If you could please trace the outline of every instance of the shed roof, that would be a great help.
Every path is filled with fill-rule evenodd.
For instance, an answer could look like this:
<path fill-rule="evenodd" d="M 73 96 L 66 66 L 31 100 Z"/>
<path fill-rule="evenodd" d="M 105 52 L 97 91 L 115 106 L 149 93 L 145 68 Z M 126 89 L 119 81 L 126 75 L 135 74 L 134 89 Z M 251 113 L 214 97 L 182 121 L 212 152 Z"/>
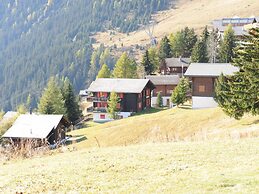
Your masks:
<path fill-rule="evenodd" d="M 32 138 L 41 139 L 46 138 L 53 128 L 56 128 L 62 119 L 64 115 L 20 115 L 14 123 L 12 127 L 8 129 L 6 133 L 1 137 L 3 137 L 9 138 L 7 137 L 16 138 Z"/>
<path fill-rule="evenodd" d="M 239 70 L 238 67 L 236 67 L 232 65 L 229 63 L 191 63 L 189 67 L 184 75 L 188 77 L 217 77 L 222 73 L 225 75 L 231 75 Z"/>
<path fill-rule="evenodd" d="M 154 85 L 177 85 L 179 83 L 180 77 L 177 75 L 159 75 L 157 76 L 153 75 L 149 75 L 151 76 L 146 76 L 146 78 L 151 80 Z"/>
<path fill-rule="evenodd" d="M 130 79 L 114 78 L 116 79 L 110 78 L 99 78 L 92 82 L 89 88 L 88 89 L 89 92 L 107 92 L 126 93 L 141 93 L 142 91 L 149 82 L 153 88 L 154 87 L 153 83 L 148 79 Z"/>
<path fill-rule="evenodd" d="M 165 59 L 167 67 L 183 67 L 181 66 L 185 67 L 188 67 L 191 62 L 191 59 L 189 58 L 167 58 Z"/>

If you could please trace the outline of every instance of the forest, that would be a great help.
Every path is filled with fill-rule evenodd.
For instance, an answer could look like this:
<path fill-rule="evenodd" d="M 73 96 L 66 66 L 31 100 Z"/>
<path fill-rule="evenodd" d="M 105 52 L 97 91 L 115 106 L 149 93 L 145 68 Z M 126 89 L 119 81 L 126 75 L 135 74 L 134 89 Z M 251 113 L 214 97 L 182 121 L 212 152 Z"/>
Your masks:
<path fill-rule="evenodd" d="M 133 31 L 146 24 L 150 21 L 151 15 L 157 11 L 170 8 L 172 0 L 87 0 L 66 0 L 62 1 L 52 0 L 40 0 L 36 1 L 30 0 L 23 1 L 17 0 L 2 0 L 0 6 L 0 87 L 1 91 L 0 96 L 0 109 L 8 110 L 13 109 L 25 101 L 30 93 L 33 108 L 37 106 L 38 100 L 51 75 L 59 78 L 68 77 L 71 81 L 73 86 L 77 92 L 87 86 L 95 76 L 89 73 L 92 59 L 93 61 L 92 53 L 97 53 L 92 49 L 92 44 L 95 40 L 90 37 L 98 31 L 115 30 L 126 33 Z M 112 56 L 106 58 L 108 64 L 112 67 Z M 101 49 L 100 57 L 104 51 L 107 57 L 107 49 Z"/>

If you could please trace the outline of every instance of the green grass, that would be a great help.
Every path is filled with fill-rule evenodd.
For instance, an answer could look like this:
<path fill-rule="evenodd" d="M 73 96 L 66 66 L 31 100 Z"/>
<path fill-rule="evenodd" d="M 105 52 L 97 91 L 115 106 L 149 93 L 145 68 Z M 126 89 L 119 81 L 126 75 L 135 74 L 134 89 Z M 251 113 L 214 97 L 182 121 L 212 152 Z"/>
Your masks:
<path fill-rule="evenodd" d="M 178 108 L 173 108 L 175 109 L 163 110 L 151 109 L 152 114 L 141 114 L 125 119 L 115 121 L 71 132 L 70 135 L 84 135 L 87 139 L 75 145 L 77 148 L 94 147 L 99 146 L 103 147 L 112 146 L 122 146 L 134 144 L 141 144 L 151 142 L 157 142 L 180 141 L 184 140 L 186 141 L 190 141 L 218 139 L 236 139 L 246 137 L 255 137 L 259 136 L 259 116 L 254 116 L 246 115 L 242 120 L 236 120 L 227 116 L 218 108 L 197 110 Z"/>
<path fill-rule="evenodd" d="M 94 148 L 62 153 L 43 157 L 17 161 L 10 161 L 0 165 L 0 193 L 13 193 L 17 192 L 32 193 L 45 193 L 49 192 L 56 193 L 250 193 L 258 193 L 259 189 L 259 138 L 247 138 L 238 141 L 232 140 L 218 141 L 185 142 L 163 143 L 130 146 L 124 147 Z"/>

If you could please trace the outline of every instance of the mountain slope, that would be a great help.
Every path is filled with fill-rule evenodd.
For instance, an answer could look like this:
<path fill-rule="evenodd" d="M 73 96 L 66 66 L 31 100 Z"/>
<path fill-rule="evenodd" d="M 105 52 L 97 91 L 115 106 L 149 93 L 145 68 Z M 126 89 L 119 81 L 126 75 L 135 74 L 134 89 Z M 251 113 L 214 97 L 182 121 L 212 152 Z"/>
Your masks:
<path fill-rule="evenodd" d="M 128 0 L 122 1 L 112 0 L 108 1 L 92 0 L 87 1 L 83 0 L 66 0 L 62 1 L 54 0 L 25 1 L 13 0 L 3 0 L 0 6 L 0 84 L 1 91 L 0 96 L 0 108 L 9 109 L 15 109 L 18 104 L 25 101 L 29 93 L 31 94 L 34 108 L 42 90 L 50 76 L 69 77 L 77 91 L 85 87 L 88 76 L 89 65 L 92 52 L 92 43 L 95 41 L 89 36 L 97 32 L 115 28 L 122 32 L 129 32 L 148 22 L 152 13 L 161 10 L 167 9 L 171 0 L 153 0 L 149 2 L 144 0 Z M 145 11 L 141 10 L 145 7 Z"/>
<path fill-rule="evenodd" d="M 177 31 L 187 26 L 195 28 L 196 31 L 200 31 L 206 25 L 211 25 L 212 20 L 216 19 L 220 19 L 226 17 L 232 17 L 236 16 L 245 17 L 255 16 L 259 17 L 259 1 L 251 0 L 188 0 L 179 0 L 175 6 L 175 8 L 167 11 L 162 11 L 157 14 L 153 15 L 153 19 L 158 23 L 154 27 L 154 36 L 160 39 L 164 36 Z M 122 34 L 118 32 L 116 36 L 112 36 L 108 33 L 99 33 L 95 36 L 98 44 L 103 43 L 106 45 L 121 45 L 122 42 L 124 46 L 131 46 L 136 44 L 143 45 L 147 44 L 150 41 L 148 36 L 144 30 L 137 30 L 139 31 L 132 32 L 128 34 Z"/>

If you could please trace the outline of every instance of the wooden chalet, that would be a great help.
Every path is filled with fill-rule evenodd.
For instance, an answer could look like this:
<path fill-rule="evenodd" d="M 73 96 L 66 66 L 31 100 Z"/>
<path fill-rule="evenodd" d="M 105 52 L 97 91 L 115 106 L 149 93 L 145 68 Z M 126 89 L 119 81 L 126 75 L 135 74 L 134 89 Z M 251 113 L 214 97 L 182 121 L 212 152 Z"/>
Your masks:
<path fill-rule="evenodd" d="M 225 75 L 232 75 L 233 73 L 239 71 L 237 67 L 233 66 L 229 63 L 192 63 L 189 67 L 185 74 L 186 77 L 189 77 L 192 84 L 192 107 L 195 108 L 203 108 L 216 107 L 217 103 L 214 101 L 215 89 L 214 85 L 216 80 L 220 75 L 222 73 Z"/>
<path fill-rule="evenodd" d="M 18 142 L 22 140 L 35 140 L 41 142 L 47 142 L 50 144 L 54 144 L 59 142 L 65 138 L 65 134 L 70 124 L 65 118 L 63 115 L 33 115 L 30 114 L 26 115 L 20 115 L 14 123 L 12 127 L 8 129 L 4 135 L 1 137 L 11 139 L 15 142 Z"/>
<path fill-rule="evenodd" d="M 107 114 L 108 100 L 111 92 L 116 92 L 119 98 L 119 102 L 117 106 L 119 110 L 118 115 L 122 118 L 128 117 L 131 113 L 135 112 L 139 112 L 143 110 L 151 107 L 151 92 L 155 87 L 151 81 L 147 79 L 120 79 L 104 78 L 100 78 L 91 83 L 90 87 L 88 88 L 88 92 L 92 92 L 93 111 L 94 109 L 93 115 L 94 121 L 99 122 L 103 122 L 111 120 L 108 113 Z"/>
<path fill-rule="evenodd" d="M 189 66 L 190 62 L 191 64 L 191 59 L 189 58 L 183 58 L 179 57 L 181 58 L 166 58 L 165 61 L 162 62 L 160 68 L 160 73 L 163 75 L 179 75 L 181 78 L 183 75 L 186 71 Z"/>
<path fill-rule="evenodd" d="M 163 102 L 163 106 L 166 106 L 171 107 L 172 105 L 170 99 L 171 96 L 173 91 L 178 84 L 180 80 L 180 77 L 177 75 L 157 75 L 159 76 L 153 75 L 149 75 L 151 76 L 146 76 L 146 79 L 148 79 L 155 85 L 155 89 L 153 90 L 151 103 L 153 107 L 154 106 L 157 106 L 156 102 L 158 93 L 160 93 L 162 97 Z"/>

